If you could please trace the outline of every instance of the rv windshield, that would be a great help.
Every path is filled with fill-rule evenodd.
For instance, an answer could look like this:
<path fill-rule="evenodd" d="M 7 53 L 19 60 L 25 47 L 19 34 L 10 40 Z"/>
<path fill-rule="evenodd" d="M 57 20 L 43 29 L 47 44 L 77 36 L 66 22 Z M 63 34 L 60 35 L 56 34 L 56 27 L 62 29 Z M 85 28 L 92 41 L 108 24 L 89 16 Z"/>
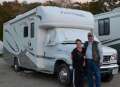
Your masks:
<path fill-rule="evenodd" d="M 90 30 L 83 29 L 79 29 L 65 28 L 58 28 L 56 29 L 57 33 L 57 34 L 61 43 L 75 43 L 75 40 L 79 38 L 82 42 L 83 43 L 88 40 L 87 35 L 90 31 Z M 96 37 L 94 34 L 94 39 L 97 41 L 99 41 Z"/>

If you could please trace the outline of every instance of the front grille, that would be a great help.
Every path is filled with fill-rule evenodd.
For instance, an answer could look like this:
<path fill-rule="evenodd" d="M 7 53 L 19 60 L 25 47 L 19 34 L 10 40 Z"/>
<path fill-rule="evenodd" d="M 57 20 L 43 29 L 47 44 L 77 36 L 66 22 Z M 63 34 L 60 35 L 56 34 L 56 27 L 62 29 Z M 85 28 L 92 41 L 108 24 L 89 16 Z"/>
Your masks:
<path fill-rule="evenodd" d="M 104 56 L 103 58 L 103 62 L 107 63 L 111 61 L 110 60 L 111 56 Z"/>

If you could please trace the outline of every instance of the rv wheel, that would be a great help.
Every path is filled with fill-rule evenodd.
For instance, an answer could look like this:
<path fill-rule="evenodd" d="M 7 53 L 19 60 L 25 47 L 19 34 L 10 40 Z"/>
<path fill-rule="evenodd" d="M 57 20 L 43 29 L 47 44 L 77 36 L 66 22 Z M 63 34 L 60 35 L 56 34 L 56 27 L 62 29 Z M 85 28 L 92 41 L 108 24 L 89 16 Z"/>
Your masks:
<path fill-rule="evenodd" d="M 70 72 L 69 67 L 65 64 L 61 64 L 58 69 L 58 79 L 60 83 L 61 84 L 66 85 L 70 85 L 71 80 L 70 77 Z"/>
<path fill-rule="evenodd" d="M 108 82 L 112 81 L 113 77 L 113 74 L 104 74 L 106 75 L 102 75 L 102 81 L 104 82 Z"/>
<path fill-rule="evenodd" d="M 20 71 L 19 62 L 18 64 L 18 59 L 16 58 L 14 58 L 14 70 L 15 72 L 19 72 Z"/>

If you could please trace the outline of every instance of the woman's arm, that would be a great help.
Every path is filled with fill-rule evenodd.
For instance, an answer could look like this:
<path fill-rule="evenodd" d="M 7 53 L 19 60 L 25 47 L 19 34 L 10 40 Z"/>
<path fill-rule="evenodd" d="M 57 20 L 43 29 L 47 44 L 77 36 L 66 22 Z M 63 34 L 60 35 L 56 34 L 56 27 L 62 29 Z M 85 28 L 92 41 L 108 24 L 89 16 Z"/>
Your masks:
<path fill-rule="evenodd" d="M 73 50 L 71 54 L 72 64 L 73 68 L 75 68 L 75 58 L 76 54 L 75 56 L 75 50 Z"/>

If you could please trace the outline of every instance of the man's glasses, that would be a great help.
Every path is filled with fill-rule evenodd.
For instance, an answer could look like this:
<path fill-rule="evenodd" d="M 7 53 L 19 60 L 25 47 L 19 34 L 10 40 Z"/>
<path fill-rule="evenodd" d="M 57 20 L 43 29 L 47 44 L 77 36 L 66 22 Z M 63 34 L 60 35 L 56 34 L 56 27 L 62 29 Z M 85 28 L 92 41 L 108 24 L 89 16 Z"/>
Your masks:
<path fill-rule="evenodd" d="M 88 35 L 88 37 L 94 37 L 92 35 Z"/>

